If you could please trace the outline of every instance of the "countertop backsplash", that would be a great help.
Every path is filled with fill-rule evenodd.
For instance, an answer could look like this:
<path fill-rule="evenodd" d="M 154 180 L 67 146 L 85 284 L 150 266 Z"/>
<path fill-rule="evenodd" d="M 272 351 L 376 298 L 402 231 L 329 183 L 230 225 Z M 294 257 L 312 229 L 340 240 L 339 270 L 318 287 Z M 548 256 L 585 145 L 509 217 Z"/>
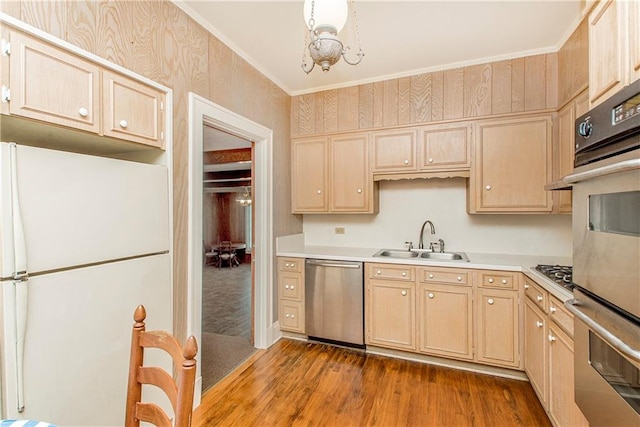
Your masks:
<path fill-rule="evenodd" d="M 304 215 L 303 229 L 306 245 L 349 247 L 390 248 L 405 248 L 404 241 L 412 241 L 414 247 L 418 247 L 420 229 L 424 221 L 431 220 L 435 226 L 436 235 L 429 234 L 429 226 L 425 228 L 424 240 L 425 246 L 441 238 L 445 241 L 446 250 L 471 252 L 572 257 L 571 215 L 528 214 L 470 215 L 466 213 L 466 178 L 448 178 L 444 179 L 381 181 L 379 185 L 380 211 L 377 215 Z M 336 234 L 335 228 L 344 228 L 345 234 Z"/>

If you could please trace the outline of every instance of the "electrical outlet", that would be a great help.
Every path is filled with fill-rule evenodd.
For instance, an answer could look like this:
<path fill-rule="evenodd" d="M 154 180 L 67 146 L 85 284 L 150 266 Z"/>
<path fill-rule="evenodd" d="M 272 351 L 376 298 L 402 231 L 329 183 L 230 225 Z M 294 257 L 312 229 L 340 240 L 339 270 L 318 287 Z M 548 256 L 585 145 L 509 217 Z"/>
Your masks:
<path fill-rule="evenodd" d="M 336 227 L 335 230 L 335 234 L 345 234 L 345 228 L 343 227 Z"/>

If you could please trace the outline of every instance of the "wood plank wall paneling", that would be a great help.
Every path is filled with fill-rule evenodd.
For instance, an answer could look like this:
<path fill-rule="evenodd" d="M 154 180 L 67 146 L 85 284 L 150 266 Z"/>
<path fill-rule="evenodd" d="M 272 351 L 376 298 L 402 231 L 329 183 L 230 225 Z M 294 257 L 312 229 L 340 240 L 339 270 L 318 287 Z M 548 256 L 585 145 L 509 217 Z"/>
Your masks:
<path fill-rule="evenodd" d="M 445 70 L 321 92 L 294 96 L 291 101 L 291 137 L 296 137 L 354 130 L 365 130 L 460 119 L 557 108 L 562 98 L 559 94 L 558 85 L 563 78 L 559 73 L 561 56 L 556 52 Z M 324 108 L 317 108 L 316 104 L 320 98 Z"/>
<path fill-rule="evenodd" d="M 586 16 L 580 24 L 561 48 L 558 53 L 558 105 L 561 106 L 578 94 L 588 86 L 589 78 L 589 72 L 588 61 L 589 57 L 588 40 L 588 22 Z"/>
<path fill-rule="evenodd" d="M 290 214 L 290 136 L 298 132 L 301 121 L 295 119 L 300 111 L 300 104 L 263 76 L 171 2 L 150 0 L 132 2 L 128 1 L 85 0 L 69 2 L 31 0 L 1 2 L 3 12 L 122 66 L 172 88 L 174 101 L 173 109 L 174 237 L 174 332 L 181 341 L 186 337 L 187 314 L 188 182 L 188 92 L 194 92 L 273 130 L 273 172 L 274 192 L 273 199 L 274 237 L 302 232 L 302 217 Z M 292 112 L 291 104 L 297 107 Z"/>

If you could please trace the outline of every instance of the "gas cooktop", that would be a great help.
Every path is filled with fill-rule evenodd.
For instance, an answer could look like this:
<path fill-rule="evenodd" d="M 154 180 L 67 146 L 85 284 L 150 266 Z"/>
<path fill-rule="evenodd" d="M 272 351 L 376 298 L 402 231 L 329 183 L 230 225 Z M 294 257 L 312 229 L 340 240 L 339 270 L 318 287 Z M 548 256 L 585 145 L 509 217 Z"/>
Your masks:
<path fill-rule="evenodd" d="M 549 265 L 545 265 L 541 264 L 535 267 L 536 270 L 563 287 L 571 292 L 576 285 L 572 282 L 572 266 Z"/>

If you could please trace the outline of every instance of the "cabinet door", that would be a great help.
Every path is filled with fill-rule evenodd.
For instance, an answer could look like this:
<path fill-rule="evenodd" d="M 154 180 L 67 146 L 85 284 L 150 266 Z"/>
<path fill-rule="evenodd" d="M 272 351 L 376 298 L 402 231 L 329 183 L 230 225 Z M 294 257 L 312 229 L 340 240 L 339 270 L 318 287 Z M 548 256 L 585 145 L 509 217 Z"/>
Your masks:
<path fill-rule="evenodd" d="M 484 363 L 512 367 L 519 367 L 519 357 L 518 324 L 519 320 L 518 307 L 518 293 L 514 291 L 483 289 L 477 289 L 477 344 L 478 350 L 477 361 Z"/>
<path fill-rule="evenodd" d="M 373 181 L 369 173 L 368 140 L 366 135 L 334 138 L 330 139 L 330 212 L 373 212 L 371 196 Z"/>
<path fill-rule="evenodd" d="M 476 133 L 477 137 L 475 170 L 472 176 L 472 193 L 469 207 L 471 212 L 550 212 L 552 207 L 551 194 L 543 188 L 551 179 L 551 115 L 537 117 L 485 122 L 476 124 Z"/>
<path fill-rule="evenodd" d="M 534 389 L 537 393 L 542 403 L 546 407 L 548 398 L 547 391 L 548 366 L 547 359 L 547 331 L 545 325 L 547 318 L 534 303 L 527 298 L 525 303 L 524 322 L 524 332 L 525 336 L 524 351 L 524 362 L 525 370 Z"/>
<path fill-rule="evenodd" d="M 328 209 L 328 198 L 327 194 L 328 184 L 328 177 L 326 161 L 326 154 L 327 142 L 325 138 L 318 138 L 314 139 L 297 140 L 292 142 L 292 213 L 318 212 L 326 212 Z"/>
<path fill-rule="evenodd" d="M 304 306 L 302 302 L 284 300 L 280 300 L 280 329 L 300 333 L 304 333 Z"/>
<path fill-rule="evenodd" d="M 630 74 L 629 83 L 633 82 L 640 78 L 640 2 L 636 1 L 628 1 L 628 14 L 629 18 L 628 23 L 628 39 L 630 44 L 629 49 L 629 70 Z"/>
<path fill-rule="evenodd" d="M 391 131 L 376 133 L 372 134 L 371 146 L 372 160 L 372 172 L 377 173 L 408 171 L 415 171 L 417 168 L 417 154 L 416 130 L 407 130 L 405 131 Z"/>
<path fill-rule="evenodd" d="M 573 340 L 560 330 L 560 328 L 552 322 L 549 322 L 547 339 L 549 343 L 549 378 L 550 384 L 549 389 L 548 412 L 555 426 L 561 427 L 588 426 L 589 424 L 575 402 L 574 397 L 574 373 L 573 350 Z"/>
<path fill-rule="evenodd" d="M 154 88 L 121 75 L 108 71 L 103 71 L 103 135 L 144 144 L 164 148 L 164 134 L 162 130 L 164 109 L 164 93 Z"/>
<path fill-rule="evenodd" d="M 17 32 L 11 32 L 10 85 L 11 92 L 10 113 L 26 117 L 95 133 L 100 132 L 99 99 L 100 90 L 99 81 L 99 68 L 81 58 Z"/>
<path fill-rule="evenodd" d="M 450 125 L 430 126 L 423 129 L 422 134 L 422 146 L 420 160 L 420 170 L 440 170 L 469 169 L 471 162 L 470 148 L 471 132 L 471 125 L 461 124 L 463 125 Z"/>
<path fill-rule="evenodd" d="M 366 318 L 367 344 L 376 345 L 407 350 L 416 350 L 415 337 L 415 283 L 370 280 L 367 285 Z"/>
<path fill-rule="evenodd" d="M 472 287 L 451 285 L 421 284 L 419 288 L 419 350 L 426 353 L 438 355 L 454 357 L 458 359 L 473 359 L 472 338 Z"/>
<path fill-rule="evenodd" d="M 627 67 L 626 60 L 626 48 L 625 31 L 626 23 L 624 22 L 626 1 L 622 0 L 602 0 L 589 15 L 589 88 L 591 108 L 605 100 L 624 86 Z"/>

